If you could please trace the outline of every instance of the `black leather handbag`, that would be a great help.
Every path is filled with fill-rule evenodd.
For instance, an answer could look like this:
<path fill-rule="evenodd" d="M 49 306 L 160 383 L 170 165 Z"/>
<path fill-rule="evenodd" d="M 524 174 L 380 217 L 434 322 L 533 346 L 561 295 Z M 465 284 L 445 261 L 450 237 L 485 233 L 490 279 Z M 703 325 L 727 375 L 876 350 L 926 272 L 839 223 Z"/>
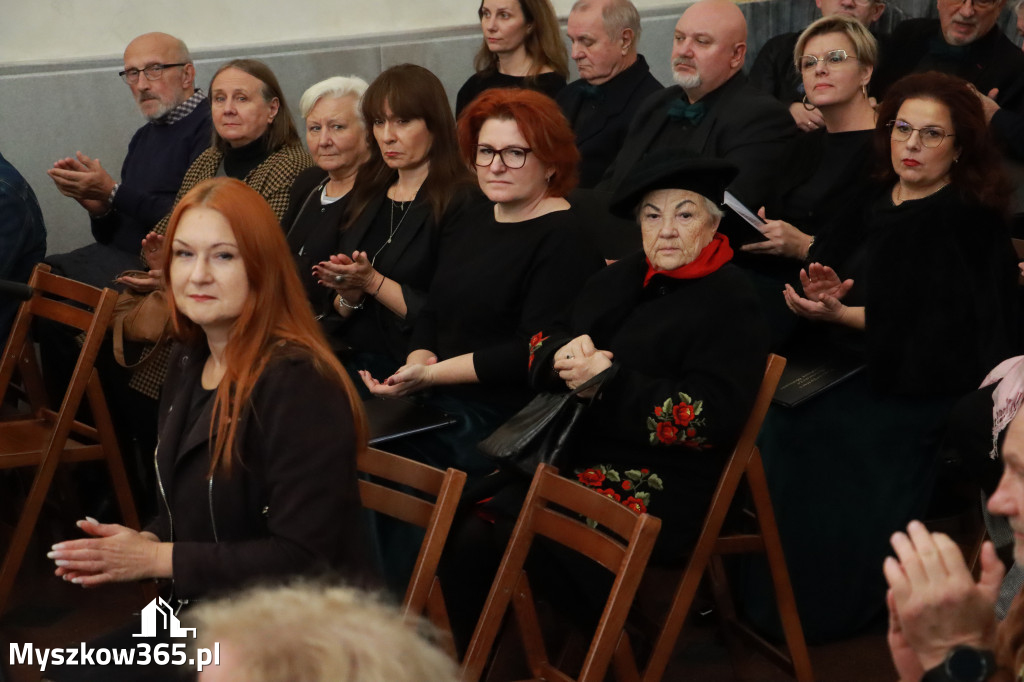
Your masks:
<path fill-rule="evenodd" d="M 527 477 L 532 477 L 537 466 L 542 462 L 560 467 L 568 451 L 573 430 L 592 400 L 579 398 L 578 394 L 596 386 L 600 386 L 610 373 L 610 368 L 593 377 L 568 393 L 541 393 L 479 444 L 478 448 L 485 455 L 496 462 L 503 470 L 517 472 Z"/>

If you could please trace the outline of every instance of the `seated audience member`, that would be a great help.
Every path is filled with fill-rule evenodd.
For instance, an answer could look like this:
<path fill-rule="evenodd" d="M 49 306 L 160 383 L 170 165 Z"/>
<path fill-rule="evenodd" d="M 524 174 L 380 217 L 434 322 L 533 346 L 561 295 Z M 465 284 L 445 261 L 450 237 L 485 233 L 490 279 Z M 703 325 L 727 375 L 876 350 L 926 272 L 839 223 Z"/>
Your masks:
<path fill-rule="evenodd" d="M 301 97 L 300 112 L 305 122 L 307 148 L 318 165 L 303 171 L 297 176 L 292 187 L 288 210 L 282 221 L 290 248 L 315 314 L 321 315 L 330 312 L 332 304 L 327 289 L 321 286 L 312 271 L 313 266 L 336 252 L 339 228 L 347 206 L 347 198 L 353 187 L 359 166 L 369 158 L 365 124 L 359 109 L 362 96 L 367 88 L 366 82 L 356 77 L 332 77 L 311 86 Z"/>
<path fill-rule="evenodd" d="M 478 95 L 489 88 L 526 88 L 539 91 L 553 98 L 566 84 L 569 73 L 566 52 L 555 11 L 550 0 L 482 0 L 478 10 L 483 36 L 483 42 L 474 60 L 475 73 L 463 85 L 457 94 L 456 105 L 456 117 L 461 116 L 461 112 Z"/>
<path fill-rule="evenodd" d="M 330 288 L 334 316 L 325 319 L 333 346 L 343 351 L 344 364 L 360 388 L 363 383 L 354 373 L 362 368 L 387 377 L 403 363 L 408 352 L 411 329 L 423 307 L 442 243 L 467 201 L 472 179 L 459 156 L 454 121 L 442 83 L 429 71 L 417 65 L 405 64 L 388 68 L 375 79 L 362 98 L 362 117 L 369 127 L 366 143 L 371 150 L 369 160 L 360 167 L 331 256 L 312 267 L 321 286 Z"/>
<path fill-rule="evenodd" d="M 172 593 L 166 597 L 184 604 L 254 581 L 334 570 L 358 580 L 370 576 L 356 476 L 356 455 L 367 444 L 365 417 L 353 385 L 327 345 L 308 308 L 276 216 L 258 193 L 235 179 L 217 178 L 199 184 L 180 199 L 168 224 L 167 243 L 160 269 L 162 281 L 169 293 L 177 344 L 162 401 L 159 444 L 154 458 L 160 494 L 158 517 L 141 532 L 87 518 L 77 524 L 88 537 L 56 543 L 48 556 L 57 562 L 56 575 L 84 587 L 145 579 L 167 580 Z"/>
<path fill-rule="evenodd" d="M 843 15 L 834 15 L 816 20 L 799 37 L 791 57 L 802 75 L 802 84 L 807 93 L 805 98 L 822 117 L 824 127 L 802 137 L 788 166 L 790 171 L 780 183 L 780 191 L 761 212 L 761 216 L 773 218 L 760 228 L 769 240 L 743 245 L 740 250 L 756 257 L 747 259 L 750 273 L 762 296 L 764 309 L 769 318 L 775 347 L 780 347 L 791 334 L 796 321 L 778 295 L 784 283 L 797 284 L 796 262 L 807 258 L 816 235 L 837 214 L 862 201 L 872 186 L 870 179 L 873 162 L 871 149 L 875 125 L 875 111 L 866 94 L 878 53 L 876 40 L 860 22 Z"/>
<path fill-rule="evenodd" d="M 400 396 L 435 388 L 420 399 L 460 418 L 457 426 L 394 441 L 393 450 L 442 468 L 454 466 L 474 476 L 492 471 L 494 465 L 477 452 L 476 445 L 528 401 L 527 370 L 531 334 L 560 322 L 566 306 L 587 278 L 602 265 L 594 248 L 583 238 L 577 217 L 565 197 L 575 184 L 578 158 L 571 130 L 554 101 L 539 93 L 516 89 L 491 89 L 468 105 L 459 121 L 459 145 L 464 161 L 474 164 L 478 181 L 489 202 L 478 204 L 459 219 L 440 253 L 427 302 L 415 326 L 406 363 L 390 376 L 360 372 L 368 389 L 377 396 Z"/>
<path fill-rule="evenodd" d="M 574 131 L 581 158 L 579 188 L 589 188 L 597 184 L 621 147 L 631 120 L 642 100 L 654 92 L 662 90 L 662 86 L 651 73 L 646 60 L 636 52 L 641 30 L 639 12 L 630 0 L 577 0 L 568 17 L 568 35 L 571 45 L 571 58 L 576 62 L 581 78 L 565 87 L 555 98 Z"/>
<path fill-rule="evenodd" d="M 250 59 L 235 59 L 221 66 L 211 80 L 210 91 L 214 129 L 213 142 L 195 161 L 186 173 L 179 190 L 176 202 L 202 181 L 221 175 L 241 180 L 258 192 L 280 221 L 288 207 L 291 187 L 300 172 L 315 164 L 302 145 L 280 86 L 274 74 L 265 63 Z M 161 287 L 162 279 L 154 264 L 163 261 L 164 232 L 170 217 L 168 213 L 143 243 L 143 253 L 151 269 L 148 278 L 124 277 L 123 282 L 142 292 Z M 166 371 L 169 346 L 133 374 L 129 383 L 130 388 L 156 402 Z"/>
<path fill-rule="evenodd" d="M 703 156 L 728 160 L 740 170 L 728 190 L 749 207 L 762 206 L 774 193 L 779 170 L 788 154 L 789 142 L 798 132 L 784 105 L 750 86 L 741 72 L 746 50 L 746 20 L 738 6 L 727 0 L 701 0 L 686 9 L 676 26 L 672 53 L 673 77 L 677 84 L 647 98 L 638 109 L 621 150 L 601 183 L 602 190 L 612 191 L 643 157 L 654 150 L 676 149 Z"/>
<path fill-rule="evenodd" d="M 198 606 L 191 614 L 190 623 L 197 628 L 196 647 L 212 650 L 219 645 L 220 664 L 205 668 L 198 678 L 199 682 L 372 682 L 454 682 L 458 679 L 456 663 L 435 643 L 428 624 L 407 621 L 398 609 L 381 601 L 377 596 L 351 588 L 298 583 L 281 587 L 260 587 Z"/>
<path fill-rule="evenodd" d="M 893 31 L 891 53 L 878 71 L 874 84 L 878 93 L 883 95 L 891 84 L 906 74 L 934 70 L 955 75 L 971 83 L 980 92 L 993 98 L 1000 107 L 1017 114 L 1024 114 L 1024 54 L 1004 35 L 996 22 L 1007 0 L 937 0 L 939 19 L 912 19 L 903 22 Z M 1011 153 L 1019 152 L 1020 144 L 1012 128 L 1004 128 L 1001 123 L 1010 123 L 1010 117 L 993 117 L 992 128 L 1000 147 Z"/>
<path fill-rule="evenodd" d="M 90 215 L 94 243 L 68 253 L 49 256 L 47 260 L 54 268 L 54 272 L 99 287 L 106 287 L 121 271 L 139 268 L 139 246 L 142 240 L 171 209 L 186 170 L 210 143 L 210 108 L 204 93 L 195 86 L 195 69 L 186 46 L 181 40 L 163 33 L 147 33 L 132 40 L 124 51 L 124 70 L 120 72 L 147 123 L 134 133 L 122 165 L 120 183 L 114 180 L 98 160 L 79 152 L 74 156 L 57 161 L 48 173 L 61 193 L 77 200 Z"/>
<path fill-rule="evenodd" d="M 808 97 L 809 93 L 799 71 L 792 68 L 792 57 L 801 31 L 775 35 L 762 46 L 749 72 L 750 84 L 778 99 L 788 106 L 793 119 L 802 131 L 813 131 L 826 126 L 825 120 Z M 878 21 L 885 9 L 885 3 L 872 0 L 814 0 L 823 17 L 848 16 L 868 27 Z"/>
<path fill-rule="evenodd" d="M 0 280 L 27 282 L 34 266 L 44 257 L 46 249 L 46 231 L 39 205 L 33 190 L 21 174 L 0 154 Z M 0 295 L 0 355 L 4 347 L 20 302 Z"/>
<path fill-rule="evenodd" d="M 575 388 L 605 370 L 609 371 L 577 425 L 561 472 L 635 510 L 656 515 L 664 522 L 651 560 L 677 562 L 696 541 L 722 469 L 746 419 L 763 376 L 767 351 L 766 331 L 755 293 L 743 273 L 729 262 L 732 252 L 727 237 L 716 232 L 723 214 L 719 204 L 737 169 L 728 162 L 687 156 L 671 151 L 656 155 L 634 168 L 617 191 L 610 208 L 624 219 L 632 216 L 642 234 L 643 252 L 614 263 L 590 278 L 576 299 L 567 326 L 539 326 L 531 346 L 530 375 L 534 388 L 557 392 Z M 479 612 L 529 483 L 515 480 L 482 507 L 493 526 L 481 516 L 468 517 L 449 543 L 456 549 L 445 561 L 444 585 L 458 585 L 457 605 L 448 604 L 457 636 L 462 641 Z M 555 598 L 560 611 L 577 615 L 581 624 L 594 616 L 591 594 L 607 594 L 607 573 L 598 576 L 562 554 L 549 552 L 530 567 L 531 580 L 539 570 L 546 598 Z"/>
<path fill-rule="evenodd" d="M 930 533 L 916 520 L 902 533 L 893 534 L 892 545 L 897 556 L 885 559 L 884 573 L 889 585 L 889 647 L 902 682 L 959 680 L 1015 680 L 1024 662 L 1024 603 L 1018 593 L 1001 623 L 997 623 L 997 601 L 1003 601 L 1009 579 L 1002 583 L 1003 568 L 990 541 L 982 547 L 980 580 L 975 582 L 957 546 L 943 533 Z M 1024 356 L 1004 361 L 990 373 L 985 382 L 999 382 L 967 395 L 957 406 L 957 441 L 975 440 L 972 433 L 983 406 L 987 412 L 987 434 L 977 444 L 982 446 L 985 468 L 998 472 L 998 486 L 989 489 L 988 513 L 1006 520 L 1013 531 L 1013 559 L 1018 566 L 1024 563 L 1024 541 L 1017 530 L 1024 519 L 1024 486 L 1020 475 L 1024 467 L 1024 418 L 1020 411 L 1020 393 L 1024 378 Z"/>
<path fill-rule="evenodd" d="M 879 108 L 877 138 L 888 161 L 884 183 L 860 211 L 845 211 L 814 246 L 813 262 L 800 276 L 804 295 L 787 283 L 784 296 L 791 311 L 824 327 L 815 338 L 823 355 L 835 359 L 849 355 L 865 369 L 795 407 L 771 406 L 759 440 L 804 629 L 809 639 L 818 641 L 848 635 L 867 625 L 882 610 L 884 587 L 875 568 L 886 553 L 886 537 L 923 511 L 931 489 L 939 427 L 955 399 L 979 384 L 987 370 L 1014 350 L 1016 270 L 1005 218 L 1009 194 L 997 152 L 985 130 L 980 103 L 964 80 L 934 72 L 906 77 L 893 86 Z M 765 606 L 762 599 L 748 602 L 754 612 Z M 756 619 L 770 618 L 766 607 Z"/>

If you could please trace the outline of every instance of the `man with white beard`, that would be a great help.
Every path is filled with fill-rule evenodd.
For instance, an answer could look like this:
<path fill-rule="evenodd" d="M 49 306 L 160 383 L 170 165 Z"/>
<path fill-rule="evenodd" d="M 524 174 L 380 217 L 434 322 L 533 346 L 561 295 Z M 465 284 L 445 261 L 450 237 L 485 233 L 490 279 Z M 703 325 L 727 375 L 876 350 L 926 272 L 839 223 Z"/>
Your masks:
<path fill-rule="evenodd" d="M 748 85 L 741 71 L 745 59 L 747 30 L 745 18 L 737 5 L 727 0 L 702 0 L 687 8 L 676 25 L 671 60 L 676 84 L 650 96 L 639 107 L 621 151 L 602 181 L 602 187 L 615 187 L 634 165 L 650 152 L 668 148 L 684 149 L 702 156 L 729 160 L 738 166 L 740 172 L 728 190 L 749 207 L 758 208 L 775 192 L 775 181 L 788 156 L 790 142 L 798 131 L 785 105 Z"/>

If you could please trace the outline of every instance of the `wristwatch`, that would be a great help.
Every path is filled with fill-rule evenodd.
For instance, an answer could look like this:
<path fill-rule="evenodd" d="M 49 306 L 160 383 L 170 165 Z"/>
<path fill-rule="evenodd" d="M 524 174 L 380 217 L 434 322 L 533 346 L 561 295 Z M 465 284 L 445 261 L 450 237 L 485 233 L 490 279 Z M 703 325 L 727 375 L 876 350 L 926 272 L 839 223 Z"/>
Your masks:
<path fill-rule="evenodd" d="M 922 682 L 984 682 L 990 679 L 996 669 L 994 652 L 963 645 L 955 647 L 948 652 L 943 663 L 928 671 L 922 678 Z"/>
<path fill-rule="evenodd" d="M 111 191 L 108 197 L 107 203 L 112 207 L 116 195 L 120 187 L 120 183 L 115 183 L 113 186 Z"/>

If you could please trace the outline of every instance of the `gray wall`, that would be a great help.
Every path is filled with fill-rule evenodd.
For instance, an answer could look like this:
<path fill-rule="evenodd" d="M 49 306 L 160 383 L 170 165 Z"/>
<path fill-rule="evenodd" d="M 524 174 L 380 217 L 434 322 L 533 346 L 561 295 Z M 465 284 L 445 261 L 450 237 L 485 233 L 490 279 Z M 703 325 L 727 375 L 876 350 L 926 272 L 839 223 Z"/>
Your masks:
<path fill-rule="evenodd" d="M 116 179 L 130 136 L 143 122 L 124 85 L 115 73 L 123 66 L 119 59 L 93 59 L 73 62 L 0 67 L 0 152 L 26 176 L 38 195 L 49 232 L 49 253 L 60 253 L 91 241 L 86 214 L 75 202 L 60 195 L 44 172 L 55 160 L 80 150 L 100 160 Z M 355 74 L 369 81 L 384 68 L 407 61 L 421 64 L 438 74 L 453 102 L 458 89 L 471 72 L 471 62 L 480 40 L 477 26 L 456 29 L 372 36 L 343 40 L 196 52 L 197 81 L 205 87 L 217 65 L 230 58 L 245 56 L 263 59 L 274 69 L 293 108 L 305 87 L 328 76 Z M 749 25 L 748 66 L 765 40 L 775 34 L 800 29 L 818 15 L 812 0 L 763 0 L 741 4 Z M 640 45 L 658 79 L 667 84 L 672 81 L 668 61 L 674 26 L 687 1 L 676 6 L 642 12 L 644 29 Z M 900 0 L 896 8 L 891 1 L 886 14 L 896 17 L 934 14 L 934 0 Z"/>

